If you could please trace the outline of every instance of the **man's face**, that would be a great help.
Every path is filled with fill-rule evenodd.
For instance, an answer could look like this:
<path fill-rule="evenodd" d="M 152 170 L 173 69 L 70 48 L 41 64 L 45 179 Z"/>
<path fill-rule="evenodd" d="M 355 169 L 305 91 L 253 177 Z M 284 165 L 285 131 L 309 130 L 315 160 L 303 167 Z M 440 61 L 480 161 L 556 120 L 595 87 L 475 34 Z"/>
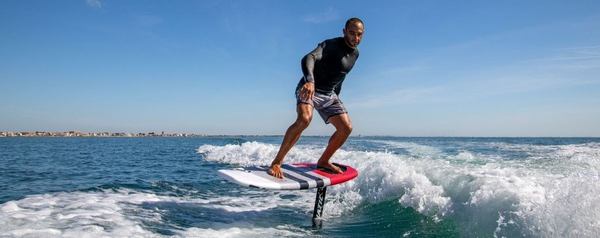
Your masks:
<path fill-rule="evenodd" d="M 344 37 L 345 41 L 347 45 L 353 48 L 356 48 L 359 44 L 362 38 L 364 31 L 364 27 L 362 23 L 358 22 L 354 22 L 350 24 L 347 27 L 343 29 Z"/>

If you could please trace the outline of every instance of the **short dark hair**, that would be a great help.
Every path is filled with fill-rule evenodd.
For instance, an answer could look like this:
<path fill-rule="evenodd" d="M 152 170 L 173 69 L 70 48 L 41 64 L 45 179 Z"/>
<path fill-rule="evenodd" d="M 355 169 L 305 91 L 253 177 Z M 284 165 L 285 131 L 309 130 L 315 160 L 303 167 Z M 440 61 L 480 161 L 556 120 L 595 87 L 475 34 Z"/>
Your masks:
<path fill-rule="evenodd" d="M 362 24 L 364 27 L 364 24 L 362 20 L 356 17 L 351 17 L 353 18 L 348 19 L 345 24 L 345 28 L 348 28 L 349 25 L 354 23 L 358 22 Z"/>

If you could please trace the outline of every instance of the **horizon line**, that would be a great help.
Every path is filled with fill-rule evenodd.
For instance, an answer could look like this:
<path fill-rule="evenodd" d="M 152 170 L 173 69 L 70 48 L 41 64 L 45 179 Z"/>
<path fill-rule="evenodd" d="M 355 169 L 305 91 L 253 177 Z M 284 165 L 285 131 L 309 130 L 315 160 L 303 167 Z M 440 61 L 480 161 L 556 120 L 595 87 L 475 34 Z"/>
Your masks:
<path fill-rule="evenodd" d="M 168 132 L 164 131 L 128 132 L 118 131 L 120 132 L 99 131 L 95 132 L 70 130 L 66 131 L 38 131 L 0 131 L 0 137 L 87 137 L 128 137 L 115 134 L 144 135 L 153 135 L 156 137 L 164 136 L 165 137 L 171 137 L 175 135 L 182 135 L 194 137 L 254 137 L 258 136 L 273 137 L 282 137 L 284 134 L 215 134 L 191 132 Z M 487 135 L 483 136 L 461 135 L 392 135 L 362 134 L 350 135 L 350 137 L 385 137 L 408 138 L 600 138 L 600 136 L 518 136 L 505 136 Z M 75 136 L 39 135 L 34 135 L 40 133 L 80 133 L 83 135 Z M 329 137 L 332 135 L 320 134 L 305 134 L 306 137 Z M 16 136 L 15 133 L 27 133 L 27 135 L 22 135 Z M 110 135 L 90 135 L 92 134 L 102 134 L 105 133 Z"/>

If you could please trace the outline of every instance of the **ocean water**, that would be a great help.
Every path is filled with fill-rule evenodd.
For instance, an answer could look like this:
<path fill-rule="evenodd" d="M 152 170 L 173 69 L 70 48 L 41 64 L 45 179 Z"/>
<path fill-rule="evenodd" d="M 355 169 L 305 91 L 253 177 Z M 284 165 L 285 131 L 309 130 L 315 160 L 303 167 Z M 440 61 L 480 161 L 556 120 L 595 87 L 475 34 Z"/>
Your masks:
<path fill-rule="evenodd" d="M 273 191 L 241 187 L 227 182 L 217 176 L 218 169 L 269 164 L 276 152 L 282 137 L 238 137 L 154 138 L 0 138 L 0 237 L 307 237 L 598 237 L 600 233 L 600 138 L 427 138 L 353 137 L 335 154 L 333 161 L 351 165 L 359 170 L 359 175 L 355 180 L 328 188 L 323 225 L 319 230 L 310 226 L 315 190 Z M 327 142 L 328 137 L 303 137 L 286 158 L 286 162 L 316 161 Z"/>

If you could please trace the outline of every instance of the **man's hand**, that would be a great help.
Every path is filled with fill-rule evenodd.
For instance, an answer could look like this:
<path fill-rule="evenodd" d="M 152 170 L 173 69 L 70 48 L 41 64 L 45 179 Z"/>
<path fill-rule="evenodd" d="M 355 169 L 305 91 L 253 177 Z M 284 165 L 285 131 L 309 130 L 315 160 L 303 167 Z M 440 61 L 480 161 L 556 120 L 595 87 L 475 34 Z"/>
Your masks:
<path fill-rule="evenodd" d="M 300 98 L 305 101 L 312 100 L 314 93 L 315 89 L 314 88 L 314 82 L 308 82 L 304 84 L 300 92 Z"/>

